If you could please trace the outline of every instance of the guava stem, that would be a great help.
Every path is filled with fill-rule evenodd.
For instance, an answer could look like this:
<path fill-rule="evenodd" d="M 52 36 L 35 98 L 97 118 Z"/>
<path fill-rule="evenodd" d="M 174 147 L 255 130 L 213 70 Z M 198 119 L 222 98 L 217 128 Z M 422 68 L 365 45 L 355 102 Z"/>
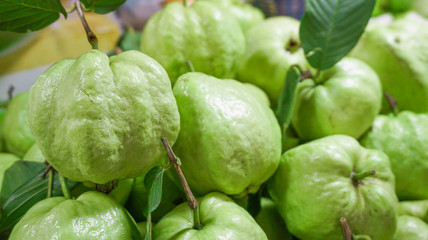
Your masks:
<path fill-rule="evenodd" d="M 69 7 L 71 8 L 67 8 L 66 11 L 69 15 L 71 13 L 76 9 L 76 5 L 74 3 Z"/>
<path fill-rule="evenodd" d="M 162 138 L 162 142 L 166 151 L 168 158 L 170 162 L 174 167 L 178 175 L 183 188 L 190 208 L 193 212 L 194 220 L 194 228 L 197 229 L 201 229 L 202 227 L 200 220 L 199 210 L 198 203 L 197 199 L 194 196 L 181 169 L 180 167 L 181 163 L 174 153 L 166 138 Z"/>
<path fill-rule="evenodd" d="M 53 184 L 54 176 L 53 171 L 51 168 L 48 173 L 49 174 L 48 187 L 48 191 L 47 196 L 48 198 L 52 197 L 52 192 Z"/>
<path fill-rule="evenodd" d="M 91 45 L 93 49 L 98 49 L 98 40 L 95 34 L 90 28 L 86 20 L 82 10 L 82 6 L 80 1 L 78 1 L 73 4 L 75 4 L 78 15 L 85 30 L 87 37 L 88 41 Z"/>
<path fill-rule="evenodd" d="M 340 218 L 340 222 L 342 230 L 343 240 L 352 240 L 352 232 L 350 228 L 349 224 L 346 218 L 342 217 Z"/>
<path fill-rule="evenodd" d="M 187 60 L 189 61 L 186 61 L 186 63 L 188 66 L 190 70 L 190 72 L 195 72 L 195 69 L 191 61 Z"/>
<path fill-rule="evenodd" d="M 392 95 L 387 92 L 385 92 L 384 95 L 387 100 L 388 104 L 391 108 L 395 116 L 396 115 L 398 114 L 398 110 L 397 101 Z"/>
<path fill-rule="evenodd" d="M 377 172 L 374 170 L 368 170 L 370 171 L 365 171 L 358 173 L 351 173 L 351 177 L 352 181 L 356 182 L 361 180 L 367 177 L 375 174 Z"/>
<path fill-rule="evenodd" d="M 66 199 L 71 199 L 71 196 L 70 191 L 67 185 L 67 183 L 65 177 L 58 173 L 59 178 L 61 187 L 63 194 Z"/>
<path fill-rule="evenodd" d="M 14 87 L 15 86 L 11 85 L 8 90 L 8 96 L 9 102 L 13 97 Z"/>
<path fill-rule="evenodd" d="M 45 161 L 45 165 L 47 163 L 48 164 L 47 166 L 41 176 L 42 179 L 44 179 L 48 173 L 52 168 L 52 165 L 49 164 L 46 162 L 48 161 Z"/>

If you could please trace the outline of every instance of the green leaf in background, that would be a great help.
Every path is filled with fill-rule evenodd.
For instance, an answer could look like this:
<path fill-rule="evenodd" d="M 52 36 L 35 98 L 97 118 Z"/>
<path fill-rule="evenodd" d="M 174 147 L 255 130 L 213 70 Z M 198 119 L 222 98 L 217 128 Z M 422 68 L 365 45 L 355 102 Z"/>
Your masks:
<path fill-rule="evenodd" d="M 33 205 L 47 197 L 48 185 L 48 178 L 42 179 L 41 176 L 46 166 L 42 163 L 21 161 L 18 161 L 7 170 L 5 176 L 3 183 L 1 194 L 2 199 L 4 199 L 1 203 L 0 228 L 0 233 L 11 229 Z M 59 180 L 57 174 L 55 174 L 52 192 L 52 196 L 62 196 L 62 192 Z M 72 188 L 78 183 L 67 179 L 67 183 L 70 188 Z M 4 190 L 4 186 L 8 186 L 8 189 Z"/>
<path fill-rule="evenodd" d="M 134 50 L 139 50 L 140 48 L 141 36 L 141 32 L 135 32 L 133 28 L 132 27 L 128 27 L 126 31 L 121 37 L 118 43 L 118 45 L 123 51 Z"/>
<path fill-rule="evenodd" d="M 292 66 L 288 71 L 286 76 L 285 83 L 284 87 L 281 92 L 278 101 L 278 106 L 275 113 L 280 126 L 282 131 L 283 141 L 284 139 L 285 132 L 289 125 L 290 124 L 294 108 L 296 96 L 296 92 L 297 86 L 301 78 L 300 71 L 296 66 Z"/>
<path fill-rule="evenodd" d="M 101 14 L 105 14 L 115 10 L 121 6 L 127 0 L 80 0 L 80 2 L 84 5 L 86 9 L 91 10 L 92 10 L 96 13 Z"/>
<path fill-rule="evenodd" d="M 306 11 L 301 21 L 300 32 L 300 39 L 308 61 L 312 67 L 322 70 L 327 69 L 333 66 L 352 50 L 358 41 L 365 28 L 373 10 L 376 0 L 306 0 L 305 5 Z"/>
<path fill-rule="evenodd" d="M 28 30 L 33 31 L 41 29 L 57 20 L 61 12 L 66 18 L 67 16 L 66 11 L 59 0 L 2 0 L 0 3 L 0 31 L 27 32 Z"/>

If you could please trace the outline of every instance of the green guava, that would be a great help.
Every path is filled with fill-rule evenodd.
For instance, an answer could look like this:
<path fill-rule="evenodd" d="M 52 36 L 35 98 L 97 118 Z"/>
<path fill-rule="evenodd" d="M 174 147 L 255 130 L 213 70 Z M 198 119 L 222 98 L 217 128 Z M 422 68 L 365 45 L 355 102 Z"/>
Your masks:
<path fill-rule="evenodd" d="M 407 215 L 416 217 L 421 219 L 428 223 L 428 200 L 417 200 L 415 201 L 401 201 L 399 204 L 399 215 Z"/>
<path fill-rule="evenodd" d="M 235 203 L 228 197 L 221 193 L 213 192 L 199 199 L 198 198 L 200 222 L 202 225 L 202 229 L 194 229 L 194 224 L 193 213 L 190 209 L 187 203 L 183 203 L 178 206 L 161 219 L 156 225 L 153 230 L 153 239 L 162 240 L 167 240 L 171 239 L 180 240 L 222 239 L 245 240 L 251 239 L 264 240 L 268 239 L 263 231 L 260 227 L 247 211 Z"/>
<path fill-rule="evenodd" d="M 404 215 L 398 217 L 397 226 L 397 230 L 392 240 L 419 240 L 428 239 L 428 224 L 416 217 Z"/>
<path fill-rule="evenodd" d="M 402 17 L 394 21 L 387 26 L 377 23 L 369 24 L 359 42 L 350 54 L 351 56 L 359 59 L 367 63 L 378 75 L 382 84 L 382 90 L 392 95 L 397 100 L 398 110 L 407 110 L 415 112 L 428 112 L 428 67 L 428 40 L 428 31 L 427 24 L 421 21 L 417 21 L 409 17 Z M 384 99 L 382 109 L 382 113 L 391 112 L 390 107 Z"/>
<path fill-rule="evenodd" d="M 42 153 L 40 149 L 36 143 L 24 154 L 23 160 L 28 161 L 44 162 L 45 160 L 45 158 Z"/>
<path fill-rule="evenodd" d="M 4 175 L 7 169 L 11 167 L 16 161 L 20 160 L 21 159 L 17 156 L 13 154 L 9 153 L 0 153 L 0 190 L 3 184 Z"/>
<path fill-rule="evenodd" d="M 91 191 L 83 194 L 75 200 L 70 199 L 68 200 L 63 197 L 53 197 L 44 199 L 33 206 L 14 227 L 10 236 L 9 240 L 17 240 L 30 239 L 34 240 L 59 239 L 75 239 L 90 240 L 109 239 L 113 240 L 122 239 L 134 239 L 131 235 L 131 227 L 134 223 L 125 209 L 114 200 L 103 193 Z"/>
<path fill-rule="evenodd" d="M 343 134 L 358 138 L 370 127 L 381 108 L 382 94 L 380 81 L 375 72 L 366 64 L 356 59 L 344 58 L 333 67 L 322 72 L 318 78 L 314 79 L 306 79 L 298 84 L 294 112 L 292 118 L 292 124 L 298 135 L 302 140 L 311 140 L 335 134 Z"/>
<path fill-rule="evenodd" d="M 363 235 L 368 236 L 373 240 L 390 240 L 394 234 L 397 220 L 398 204 L 394 189 L 394 176 L 390 168 L 388 157 L 380 151 L 362 148 L 354 138 L 343 135 L 334 135 L 313 141 L 296 147 L 283 154 L 279 168 L 268 184 L 270 194 L 277 205 L 279 212 L 283 218 L 289 232 L 300 239 L 323 240 L 343 240 L 340 219 L 343 217 L 347 219 L 351 229 L 355 235 Z"/>
<path fill-rule="evenodd" d="M 55 64 L 40 76 L 30 90 L 29 105 L 29 122 L 38 146 L 48 162 L 62 175 L 76 181 L 90 181 L 100 185 L 116 179 L 133 178 L 146 173 L 166 155 L 160 138 L 165 137 L 173 145 L 179 133 L 179 115 L 176 103 L 172 93 L 170 80 L 161 65 L 143 53 L 136 51 L 129 51 L 110 57 L 97 50 L 91 50 L 76 59 L 66 59 Z"/>
<path fill-rule="evenodd" d="M 425 114 L 418 114 L 407 111 L 402 111 L 396 117 L 392 114 L 388 115 L 381 115 L 377 117 L 371 129 L 361 140 L 361 144 L 368 148 L 377 149 L 382 151 L 388 155 L 391 165 L 392 170 L 396 178 L 396 182 L 395 186 L 397 195 L 400 200 L 417 200 L 428 199 L 428 152 L 426 149 L 428 145 L 428 116 Z"/>
<path fill-rule="evenodd" d="M 220 78 L 233 78 L 238 64 L 245 50 L 245 39 L 239 24 L 230 16 L 215 5 L 211 3 L 202 1 L 196 1 L 190 7 L 186 7 L 182 4 L 176 2 L 168 4 L 163 10 L 159 11 L 152 16 L 146 24 L 142 33 L 141 44 L 141 51 L 156 59 L 165 69 L 168 73 L 173 84 L 180 75 L 191 71 L 186 61 L 190 61 L 193 65 L 196 71 L 205 73 Z"/>
<path fill-rule="evenodd" d="M 33 137 L 31 132 L 28 118 L 29 116 L 28 110 L 29 92 L 24 92 L 14 96 L 9 103 L 1 126 L 1 131 L 5 142 L 5 146 L 7 151 L 15 154 L 20 157 L 24 156 L 28 149 L 33 145 L 35 141 Z"/>
<path fill-rule="evenodd" d="M 282 218 L 278 211 L 274 202 L 270 199 L 266 198 L 261 198 L 261 209 L 259 213 L 255 219 L 260 226 L 266 234 L 269 240 L 291 240 L 293 239 L 291 235 L 288 231 Z"/>
<path fill-rule="evenodd" d="M 276 106 L 279 95 L 284 86 L 286 74 L 289 68 L 293 65 L 299 65 L 302 69 L 306 69 L 310 66 L 305 59 L 303 50 L 300 45 L 299 32 L 299 21 L 290 17 L 280 16 L 282 17 L 272 17 L 257 24 L 248 31 L 246 35 L 246 48 L 244 57 L 241 62 L 237 75 L 237 79 L 242 82 L 249 82 L 259 87 L 265 91 L 269 97 L 273 106 Z"/>
<path fill-rule="evenodd" d="M 236 20 L 239 24 L 244 34 L 253 26 L 258 23 L 264 20 L 265 17 L 263 12 L 258 8 L 253 6 L 247 2 L 240 0 L 196 0 L 199 1 L 206 1 L 215 4 L 220 8 L 225 11 Z"/>
<path fill-rule="evenodd" d="M 192 190 L 196 193 L 202 195 L 214 191 L 218 191 L 241 198 L 249 193 L 257 192 L 261 184 L 272 176 L 278 165 L 281 152 L 281 132 L 273 111 L 245 85 L 235 80 L 222 80 L 200 73 L 186 73 L 179 78 L 173 89 L 177 102 L 180 114 L 181 126 L 179 137 L 173 148 L 174 152 L 181 160 L 181 168 Z"/>

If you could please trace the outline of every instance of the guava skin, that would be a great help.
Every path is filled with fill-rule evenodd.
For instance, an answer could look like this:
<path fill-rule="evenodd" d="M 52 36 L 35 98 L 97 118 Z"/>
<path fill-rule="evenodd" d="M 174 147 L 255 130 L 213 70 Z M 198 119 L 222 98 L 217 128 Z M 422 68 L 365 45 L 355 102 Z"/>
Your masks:
<path fill-rule="evenodd" d="M 398 217 L 397 228 L 397 230 L 392 240 L 419 240 L 428 239 L 428 224 L 416 217 L 404 215 Z"/>
<path fill-rule="evenodd" d="M 280 16 L 282 17 L 272 17 L 257 24 L 250 29 L 246 34 L 246 47 L 245 54 L 241 62 L 237 75 L 237 79 L 242 82 L 249 82 L 259 87 L 266 92 L 270 99 L 273 106 L 276 106 L 278 98 L 283 87 L 287 71 L 293 65 L 299 65 L 302 69 L 306 69 L 310 66 L 305 59 L 303 50 L 300 46 L 299 31 L 299 21 L 290 17 Z"/>
<path fill-rule="evenodd" d="M 428 199 L 428 153 L 427 149 L 428 143 L 428 116 L 425 114 L 418 114 L 407 111 L 402 111 L 396 117 L 392 114 L 388 115 L 379 115 L 374 122 L 371 129 L 361 140 L 361 144 L 366 147 L 380 150 L 387 154 L 391 163 L 391 167 L 396 179 L 396 191 L 397 195 L 400 200 L 417 200 Z"/>
<path fill-rule="evenodd" d="M 399 215 L 404 215 L 413 216 L 421 219 L 428 223 L 428 200 L 418 200 L 416 201 L 401 201 L 399 204 Z"/>
<path fill-rule="evenodd" d="M 208 240 L 223 239 L 246 240 L 250 239 L 259 240 L 267 240 L 266 235 L 260 227 L 246 210 L 239 206 L 224 194 L 214 192 L 207 195 L 202 198 L 198 199 L 199 205 L 200 221 L 203 226 L 201 230 L 194 229 L 193 213 L 190 209 L 187 203 L 183 203 L 178 206 L 161 219 L 156 225 L 153 230 L 153 239 L 162 240 L 167 240 L 171 239 L 180 240 Z"/>
<path fill-rule="evenodd" d="M 99 192 L 90 191 L 83 194 L 75 200 L 67 200 L 63 197 L 53 197 L 42 200 L 33 206 L 14 227 L 10 236 L 9 240 L 17 240 L 30 239 L 35 240 L 58 239 L 64 239 L 101 240 L 133 239 L 131 235 L 131 225 L 133 222 L 124 208 L 111 198 L 104 194 Z"/>
<path fill-rule="evenodd" d="M 289 232 L 300 239 L 323 240 L 343 240 L 340 222 L 340 217 L 345 217 L 355 235 L 368 235 L 373 240 L 390 240 L 394 234 L 396 227 L 398 207 L 398 202 L 394 190 L 394 176 L 390 168 L 388 157 L 380 151 L 362 148 L 355 139 L 344 135 L 335 135 L 313 141 L 299 146 L 290 150 L 283 154 L 279 168 L 268 184 L 269 193 L 277 205 L 279 212 L 285 221 Z M 368 176 L 357 182 L 351 180 L 351 173 L 358 173 L 375 170 L 376 174 Z"/>
<path fill-rule="evenodd" d="M 253 26 L 258 23 L 264 20 L 265 17 L 263 12 L 259 8 L 255 7 L 248 3 L 243 1 L 237 0 L 197 0 L 200 1 L 206 1 L 215 4 L 225 11 L 229 13 L 239 24 L 244 34 Z"/>
<path fill-rule="evenodd" d="M 36 143 L 24 154 L 23 160 L 27 161 L 44 162 L 45 160 L 45 158 L 42 153 L 40 149 Z"/>
<path fill-rule="evenodd" d="M 5 147 L 7 151 L 15 154 L 20 157 L 24 156 L 28 149 L 33 145 L 35 141 L 32 135 L 29 124 L 28 117 L 28 108 L 29 92 L 24 92 L 14 96 L 8 105 L 3 121 L 1 125 L 1 130 L 2 136 L 5 142 Z"/>
<path fill-rule="evenodd" d="M 279 163 L 281 151 L 281 132 L 273 111 L 250 89 L 246 85 L 234 80 L 222 80 L 200 73 L 187 73 L 180 77 L 173 89 L 179 109 L 181 121 L 181 130 L 176 143 L 173 147 L 175 154 L 180 158 L 182 163 L 181 168 L 191 188 L 196 194 L 203 195 L 213 191 L 217 191 L 241 197 L 257 191 L 262 183 L 272 176 Z"/>
<path fill-rule="evenodd" d="M 165 69 L 168 73 L 172 83 L 174 84 L 178 77 L 183 74 L 191 71 L 185 61 L 191 61 L 196 71 L 205 73 L 220 78 L 234 78 L 237 66 L 245 50 L 245 39 L 239 24 L 230 16 L 212 3 L 200 1 L 195 1 L 190 7 L 186 7 L 181 3 L 170 3 L 162 10 L 154 14 L 147 23 L 142 33 L 141 44 L 141 51 L 157 60 Z"/>
<path fill-rule="evenodd" d="M 66 177 L 76 181 L 88 181 L 103 184 L 116 179 L 133 178 L 146 173 L 166 155 L 161 140 L 163 136 L 173 145 L 179 133 L 179 114 L 167 73 L 155 60 L 137 51 L 129 51 L 110 57 L 97 50 L 91 50 L 76 59 L 69 59 L 58 62 L 40 76 L 30 90 L 29 105 L 29 122 L 37 144 L 48 162 L 60 173 Z"/>
<path fill-rule="evenodd" d="M 382 94 L 381 85 L 379 79 L 374 71 L 366 64 L 356 59 L 344 58 L 333 67 L 322 72 L 318 79 L 306 79 L 298 84 L 294 111 L 292 119 L 292 123 L 295 130 L 299 137 L 304 140 L 312 140 L 335 134 L 343 134 L 358 138 L 370 127 L 381 108 Z"/>
<path fill-rule="evenodd" d="M 367 63 L 378 75 L 382 84 L 383 91 L 389 93 L 396 99 L 399 110 L 407 110 L 420 113 L 424 112 L 428 112 L 428 52 L 428 29 L 426 24 L 420 21 L 416 21 L 408 17 L 403 17 L 392 22 L 390 25 L 386 26 L 374 23 L 369 25 L 356 46 L 351 53 L 350 56 L 357 58 Z M 382 109 L 383 113 L 391 112 L 390 107 L 384 99 Z"/>

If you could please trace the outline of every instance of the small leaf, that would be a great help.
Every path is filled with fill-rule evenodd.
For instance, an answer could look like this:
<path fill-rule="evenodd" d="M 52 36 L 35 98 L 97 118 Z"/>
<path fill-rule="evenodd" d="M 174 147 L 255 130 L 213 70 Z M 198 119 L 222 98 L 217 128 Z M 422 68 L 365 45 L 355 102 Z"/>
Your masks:
<path fill-rule="evenodd" d="M 86 8 L 92 10 L 92 8 L 95 13 L 101 14 L 105 14 L 115 10 L 121 6 L 127 0 L 80 0 L 85 7 Z"/>
<path fill-rule="evenodd" d="M 45 27 L 55 21 L 59 18 L 60 13 L 67 17 L 66 11 L 59 0 L 4 0 L 0 2 L 0 31 L 26 32 L 27 30 L 35 31 Z"/>
<path fill-rule="evenodd" d="M 153 212 L 159 205 L 162 197 L 162 185 L 164 170 L 161 166 L 156 166 L 150 170 L 146 175 L 144 181 L 145 186 L 149 193 L 148 200 L 148 205 L 144 211 L 144 215 L 147 217 L 149 212 Z"/>
<path fill-rule="evenodd" d="M 294 108 L 296 93 L 297 85 L 301 78 L 299 69 L 294 66 L 288 70 L 285 81 L 284 87 L 281 92 L 278 101 L 278 106 L 276 110 L 276 116 L 278 120 L 280 126 L 284 135 L 286 130 L 290 124 Z"/>
<path fill-rule="evenodd" d="M 307 58 L 312 67 L 322 70 L 327 69 L 333 66 L 352 50 L 358 41 L 365 28 L 373 10 L 375 4 L 375 0 L 306 0 L 305 5 L 306 11 L 301 21 L 300 32 L 300 39 Z"/>
<path fill-rule="evenodd" d="M 133 240 L 142 240 L 141 232 L 140 231 L 137 224 L 134 219 L 129 213 L 130 212 L 126 211 L 128 220 L 131 224 L 131 233 Z"/>

